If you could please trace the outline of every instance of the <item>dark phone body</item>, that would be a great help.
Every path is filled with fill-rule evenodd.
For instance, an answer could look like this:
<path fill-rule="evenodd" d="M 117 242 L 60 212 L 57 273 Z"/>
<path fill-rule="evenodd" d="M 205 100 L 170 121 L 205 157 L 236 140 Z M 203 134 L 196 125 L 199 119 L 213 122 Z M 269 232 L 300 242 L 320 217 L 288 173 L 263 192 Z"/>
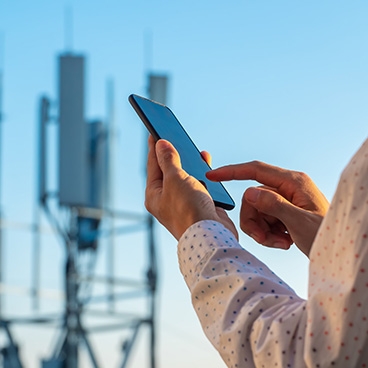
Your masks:
<path fill-rule="evenodd" d="M 133 94 L 129 96 L 129 101 L 149 131 L 156 141 L 161 138 L 170 141 L 178 151 L 180 156 L 183 169 L 188 173 L 205 184 L 216 206 L 222 207 L 227 210 L 231 210 L 235 207 L 235 203 L 224 187 L 220 182 L 214 182 L 210 181 L 206 178 L 205 173 L 212 169 L 202 158 L 200 152 L 182 126 L 171 110 L 166 106 L 151 100 Z"/>

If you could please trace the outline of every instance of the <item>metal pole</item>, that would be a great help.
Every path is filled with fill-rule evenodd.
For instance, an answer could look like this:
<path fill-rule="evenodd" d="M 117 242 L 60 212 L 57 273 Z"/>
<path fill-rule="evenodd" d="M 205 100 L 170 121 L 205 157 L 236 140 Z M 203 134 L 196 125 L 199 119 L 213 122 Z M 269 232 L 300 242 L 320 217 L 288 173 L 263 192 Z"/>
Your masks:
<path fill-rule="evenodd" d="M 78 292 L 78 280 L 77 268 L 78 240 L 77 238 L 78 234 L 77 213 L 76 209 L 71 208 L 70 235 L 70 239 L 66 245 L 67 254 L 66 269 L 66 328 L 67 332 L 66 339 L 66 368 L 78 368 L 78 356 L 79 334 L 79 305 L 77 296 Z"/>
<path fill-rule="evenodd" d="M 78 322 L 81 338 L 84 342 L 88 352 L 93 368 L 98 368 L 99 366 L 97 362 L 97 360 L 95 356 L 91 345 L 90 344 L 86 334 L 86 332 L 83 328 L 79 320 Z"/>
<path fill-rule="evenodd" d="M 34 248 L 33 255 L 32 291 L 33 305 L 34 310 L 39 308 L 39 298 L 40 276 L 40 245 L 41 241 L 40 236 L 40 221 L 41 215 L 40 206 L 44 206 L 46 199 L 46 195 L 47 191 L 46 184 L 47 167 L 46 162 L 46 129 L 49 118 L 49 114 L 50 102 L 48 98 L 42 97 L 40 101 L 39 111 L 38 132 L 39 130 L 38 143 L 38 173 L 36 186 L 38 191 L 34 210 L 33 243 Z"/>
<path fill-rule="evenodd" d="M 115 139 L 115 122 L 114 99 L 114 84 L 112 80 L 107 81 L 107 127 L 108 131 L 107 158 L 107 179 L 105 195 L 107 207 L 111 210 L 114 205 L 114 182 L 115 178 L 114 175 Z M 108 241 L 108 246 L 107 269 L 110 280 L 108 287 L 109 308 L 112 313 L 115 310 L 114 285 L 113 281 L 115 276 L 115 225 L 114 216 L 109 217 L 109 225 L 110 235 Z"/>
<path fill-rule="evenodd" d="M 154 227 L 154 220 L 153 216 L 149 215 L 148 218 L 148 222 L 149 230 L 148 228 L 149 236 L 149 264 L 148 279 L 150 290 L 150 368 L 156 368 L 156 357 L 155 353 L 156 349 L 156 333 L 155 329 L 156 305 L 156 299 L 157 277 L 157 263 L 155 250 Z"/>
<path fill-rule="evenodd" d="M 4 328 L 6 334 L 9 341 L 9 348 L 8 346 L 10 356 L 9 359 L 13 368 L 22 368 L 23 366 L 20 359 L 17 346 L 14 341 L 7 322 L 3 321 L 1 323 L 1 327 Z"/>
<path fill-rule="evenodd" d="M 129 359 L 132 348 L 136 340 L 141 324 L 139 321 L 134 327 L 134 330 L 130 340 L 126 341 L 123 346 L 124 356 L 123 361 L 120 367 L 121 368 L 126 368 L 128 363 L 128 359 Z"/>
<path fill-rule="evenodd" d="M 36 203 L 35 214 L 34 213 L 35 221 L 33 228 L 33 256 L 32 289 L 31 293 L 32 297 L 32 303 L 34 311 L 39 309 L 39 299 L 40 277 L 40 210 L 39 205 L 40 204 Z"/>

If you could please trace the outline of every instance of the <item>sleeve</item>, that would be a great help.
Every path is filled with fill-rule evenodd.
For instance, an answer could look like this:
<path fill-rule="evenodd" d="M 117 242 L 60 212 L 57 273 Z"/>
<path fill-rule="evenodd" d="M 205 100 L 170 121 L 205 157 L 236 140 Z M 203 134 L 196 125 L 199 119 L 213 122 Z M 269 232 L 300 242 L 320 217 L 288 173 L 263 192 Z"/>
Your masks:
<path fill-rule="evenodd" d="M 281 367 L 298 367 L 292 362 L 301 355 L 306 326 L 305 314 L 306 302 L 298 297 L 292 289 L 275 275 L 268 267 L 241 247 L 235 239 L 232 233 L 219 223 L 210 221 L 202 221 L 189 228 L 179 242 L 178 250 L 180 269 L 191 292 L 193 305 L 206 335 L 222 357 L 228 367 L 273 367 L 277 363 Z"/>
<path fill-rule="evenodd" d="M 179 265 L 192 296 L 192 302 L 205 334 L 220 354 L 228 367 L 368 367 L 368 194 L 368 145 L 366 142 L 345 170 L 329 210 L 316 237 L 310 256 L 308 301 L 300 298 L 264 264 L 241 247 L 231 232 L 217 222 L 203 221 L 193 225 L 184 233 L 178 244 Z"/>
<path fill-rule="evenodd" d="M 316 237 L 310 256 L 307 336 L 309 336 L 305 349 L 306 361 L 310 366 L 313 362 L 321 367 L 329 366 L 346 367 L 368 367 L 368 141 L 366 141 L 358 152 L 352 159 L 342 174 L 336 192 L 329 209 Z"/>

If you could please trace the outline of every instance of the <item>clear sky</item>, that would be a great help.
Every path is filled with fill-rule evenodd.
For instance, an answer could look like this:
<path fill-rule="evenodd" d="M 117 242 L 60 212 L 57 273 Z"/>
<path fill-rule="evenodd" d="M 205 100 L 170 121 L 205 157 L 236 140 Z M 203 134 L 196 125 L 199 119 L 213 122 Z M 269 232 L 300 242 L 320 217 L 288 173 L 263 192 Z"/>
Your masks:
<path fill-rule="evenodd" d="M 18 228 L 14 224 L 29 225 L 33 220 L 36 190 L 37 106 L 40 95 L 45 93 L 56 102 L 56 56 L 67 49 L 87 57 L 87 118 L 104 118 L 106 114 L 106 80 L 113 79 L 116 90 L 115 101 L 118 147 L 116 155 L 115 209 L 143 212 L 145 140 L 143 127 L 127 102 L 129 93 L 146 94 L 148 71 L 167 73 L 170 77 L 168 103 L 199 147 L 211 151 L 214 166 L 257 159 L 288 168 L 307 172 L 331 200 L 341 171 L 366 137 L 368 130 L 368 5 L 367 1 L 317 0 L 304 1 L 286 0 L 199 1 L 125 0 L 24 1 L 0 0 L 0 68 L 4 73 L 1 180 L 1 206 L 8 225 L 5 229 L 4 280 L 13 287 L 29 285 L 32 235 L 26 228 Z M 160 264 L 158 331 L 158 359 L 160 368 L 209 367 L 224 367 L 216 352 L 205 339 L 191 307 L 189 294 L 178 270 L 175 240 L 163 229 L 159 228 L 156 235 Z M 297 291 L 303 297 L 307 296 L 308 260 L 294 249 L 286 252 L 264 249 L 245 236 L 240 236 L 242 245 L 258 256 Z M 29 367 L 38 367 L 38 359 L 49 354 L 55 336 L 49 329 L 16 329 L 16 338 L 21 344 L 22 354 Z M 43 234 L 42 284 L 45 288 L 60 289 L 63 263 L 63 245 L 51 233 Z M 121 238 L 115 267 L 133 274 L 140 268 L 144 255 L 139 238 L 130 238 L 128 244 Z M 93 339 L 102 367 L 118 367 L 121 336 L 104 334 Z M 5 312 L 9 315 L 31 313 L 29 298 L 11 296 L 6 299 Z M 226 183 L 238 206 L 230 215 L 237 224 L 242 192 L 252 183 Z M 131 363 L 131 367 L 145 367 L 145 334 L 141 334 L 139 348 Z M 65 32 L 65 9 L 72 9 L 72 32 Z M 50 161 L 55 160 L 55 126 L 51 130 Z M 60 310 L 61 303 L 44 301 L 44 310 Z M 56 182 L 54 175 L 49 178 L 51 187 Z"/>

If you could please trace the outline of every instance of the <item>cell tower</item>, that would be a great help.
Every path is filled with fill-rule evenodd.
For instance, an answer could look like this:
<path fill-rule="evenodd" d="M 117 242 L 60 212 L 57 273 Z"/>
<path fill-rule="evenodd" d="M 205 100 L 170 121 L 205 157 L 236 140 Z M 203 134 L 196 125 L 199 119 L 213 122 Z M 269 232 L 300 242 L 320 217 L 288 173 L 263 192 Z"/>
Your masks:
<path fill-rule="evenodd" d="M 85 59 L 83 55 L 67 53 L 58 56 L 58 105 L 56 111 L 50 98 L 44 95 L 39 101 L 39 122 L 37 208 L 35 212 L 33 266 L 34 270 L 31 293 L 36 309 L 39 303 L 40 287 L 40 272 L 39 268 L 41 235 L 39 231 L 41 216 L 45 217 L 63 243 L 65 256 L 64 275 L 64 311 L 62 316 L 41 318 L 37 317 L 8 322 L 12 323 L 59 324 L 59 336 L 49 356 L 42 361 L 41 368 L 78 368 L 80 361 L 80 349 L 84 347 L 92 367 L 100 367 L 90 339 L 91 334 L 101 331 L 124 330 L 126 338 L 122 348 L 120 368 L 128 367 L 129 359 L 140 330 L 145 327 L 149 329 L 149 356 L 148 367 L 157 368 L 155 353 L 156 339 L 156 328 L 155 324 L 156 308 L 157 268 L 153 218 L 148 214 L 112 209 L 114 176 L 112 163 L 114 154 L 114 125 L 113 82 L 108 83 L 108 109 L 106 121 L 88 121 L 85 116 Z M 124 234 L 138 232 L 144 235 L 148 255 L 144 279 L 134 280 L 118 277 L 114 271 L 114 254 L 118 240 L 123 242 Z M 103 325 L 91 325 L 90 305 L 92 299 L 83 294 L 83 290 L 93 287 L 97 282 L 105 292 L 97 298 L 100 305 L 107 306 L 99 309 L 99 316 L 117 321 Z M 97 250 L 102 246 L 101 237 L 103 233 L 108 233 L 107 249 L 108 273 L 98 277 L 91 268 L 86 269 L 83 263 L 87 254 L 91 264 L 96 264 Z M 1 352 L 5 368 L 23 368 L 15 342 L 5 321 L 0 320 L 9 338 L 9 347 Z M 167 86 L 167 76 L 150 74 L 148 78 L 149 97 L 166 104 Z M 58 163 L 51 166 L 48 161 L 49 127 L 56 122 L 58 129 Z M 144 311 L 134 314 L 123 314 L 118 309 L 117 303 L 133 299 L 138 295 L 142 298 L 137 302 L 147 306 Z M 56 193 L 49 188 L 49 166 L 57 167 L 58 184 Z M 122 226 L 117 228 L 116 223 L 127 222 Z M 0 105 L 0 130 L 1 126 L 1 109 Z M 87 316 L 90 323 L 85 323 Z"/>

